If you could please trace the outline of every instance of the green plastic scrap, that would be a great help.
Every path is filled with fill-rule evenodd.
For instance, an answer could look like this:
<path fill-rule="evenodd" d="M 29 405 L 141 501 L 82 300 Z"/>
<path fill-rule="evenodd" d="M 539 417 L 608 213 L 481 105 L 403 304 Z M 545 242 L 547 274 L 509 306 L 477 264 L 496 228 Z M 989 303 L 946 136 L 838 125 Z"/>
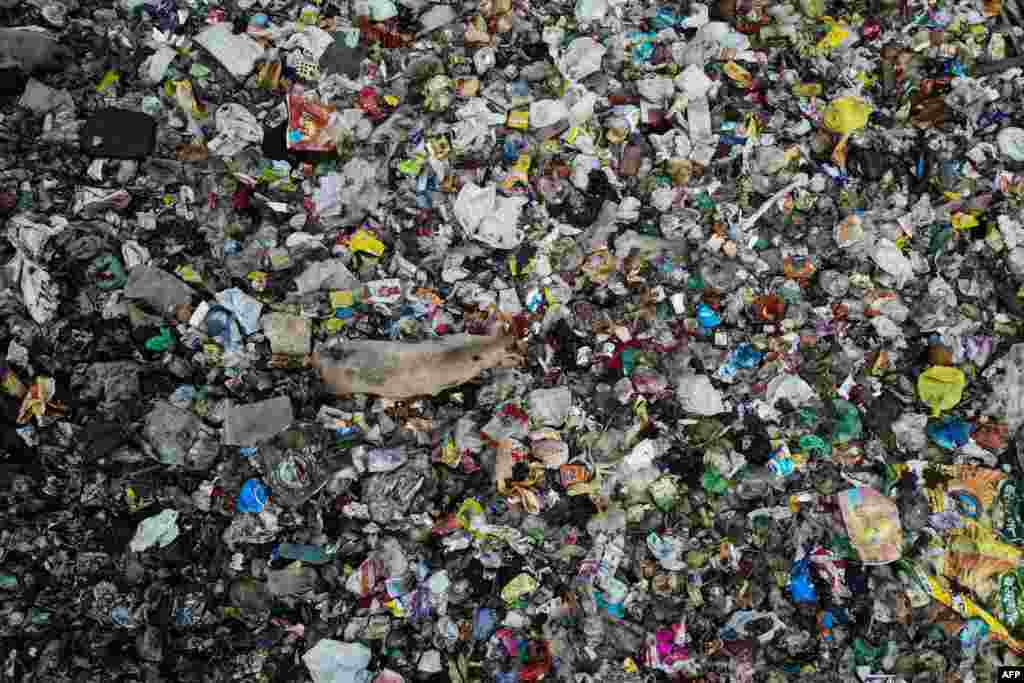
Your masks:
<path fill-rule="evenodd" d="M 882 649 L 873 647 L 869 645 L 862 639 L 857 638 L 854 642 L 852 648 L 854 653 L 855 661 L 858 666 L 869 666 L 879 660 L 882 655 Z"/>
<path fill-rule="evenodd" d="M 123 288 L 127 281 L 127 275 L 119 258 L 110 254 L 105 254 L 97 257 L 94 261 L 94 266 L 99 274 L 101 274 L 101 280 L 97 285 L 100 289 L 107 290 Z"/>
<path fill-rule="evenodd" d="M 160 335 L 151 338 L 146 341 L 144 345 L 147 350 L 157 352 L 162 352 L 168 350 L 174 344 L 175 339 L 169 328 L 165 327 L 161 327 L 161 331 Z"/>
<path fill-rule="evenodd" d="M 397 15 L 398 11 L 397 6 L 389 0 L 370 0 L 370 14 L 373 21 L 378 22 L 386 21 Z"/>
<path fill-rule="evenodd" d="M 704 472 L 701 479 L 703 488 L 710 493 L 721 494 L 725 492 L 729 486 L 729 480 L 723 477 L 716 467 L 709 466 Z"/>
<path fill-rule="evenodd" d="M 937 255 L 943 251 L 953 235 L 952 225 L 946 224 L 932 226 L 928 249 L 928 253 L 931 257 Z"/>
<path fill-rule="evenodd" d="M 838 418 L 833 433 L 833 443 L 844 443 L 861 438 L 863 431 L 859 412 L 856 406 L 849 402 L 841 399 L 837 399 L 832 402 Z"/>
<path fill-rule="evenodd" d="M 831 452 L 831 446 L 823 439 L 815 435 L 805 435 L 800 437 L 799 442 L 801 450 L 819 457 L 827 457 Z"/>
<path fill-rule="evenodd" d="M 812 429 L 816 428 L 820 420 L 818 414 L 811 408 L 805 407 L 798 409 L 797 414 L 803 426 Z"/>
<path fill-rule="evenodd" d="M 638 349 L 628 348 L 623 350 L 621 357 L 623 372 L 624 376 L 630 376 L 634 370 L 636 365 L 636 359 L 639 353 Z"/>

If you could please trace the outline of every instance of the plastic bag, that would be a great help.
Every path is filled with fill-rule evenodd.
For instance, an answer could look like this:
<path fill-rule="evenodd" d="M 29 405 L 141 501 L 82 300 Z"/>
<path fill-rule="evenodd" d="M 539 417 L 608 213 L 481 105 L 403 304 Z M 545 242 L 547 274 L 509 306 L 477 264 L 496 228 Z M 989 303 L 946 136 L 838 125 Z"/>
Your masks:
<path fill-rule="evenodd" d="M 521 210 L 528 201 L 522 197 L 505 197 L 497 195 L 496 186 L 492 185 L 482 188 L 471 183 L 464 186 L 456 200 L 454 209 L 457 218 L 469 236 L 496 249 L 513 249 L 521 245 L 526 233 L 517 226 Z"/>
<path fill-rule="evenodd" d="M 918 379 L 917 386 L 919 395 L 922 401 L 931 407 L 933 416 L 938 416 L 944 411 L 954 408 L 961 400 L 963 391 L 966 385 L 966 378 L 963 372 L 957 368 L 941 366 L 933 366 L 921 374 Z"/>

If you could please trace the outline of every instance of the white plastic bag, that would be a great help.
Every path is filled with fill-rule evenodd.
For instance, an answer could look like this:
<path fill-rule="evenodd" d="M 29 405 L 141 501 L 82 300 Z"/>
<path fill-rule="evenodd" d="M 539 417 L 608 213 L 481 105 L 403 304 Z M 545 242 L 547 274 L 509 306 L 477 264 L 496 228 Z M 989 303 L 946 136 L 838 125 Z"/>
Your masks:
<path fill-rule="evenodd" d="M 896 278 L 896 288 L 901 289 L 914 278 L 914 269 L 911 261 L 905 257 L 895 243 L 887 239 L 880 239 L 873 255 L 873 259 L 878 267 L 882 270 Z"/>
<path fill-rule="evenodd" d="M 304 654 L 302 658 L 310 672 L 314 683 L 362 683 L 369 678 L 366 668 L 371 660 L 371 650 L 361 643 L 336 641 L 331 639 L 322 639 L 311 649 Z"/>
<path fill-rule="evenodd" d="M 702 374 L 692 374 L 680 377 L 677 381 L 677 397 L 684 410 L 700 415 L 709 416 L 720 414 L 729 411 L 724 403 L 722 393 L 715 388 L 708 377 Z"/>
<path fill-rule="evenodd" d="M 457 218 L 469 236 L 496 249 L 513 249 L 519 246 L 524 238 L 524 233 L 518 226 L 518 217 L 527 200 L 520 197 L 507 198 L 498 196 L 494 184 L 484 188 L 468 182 L 462 189 L 455 202 L 454 209 Z"/>
<path fill-rule="evenodd" d="M 565 103 L 560 100 L 547 99 L 549 100 L 539 100 L 531 103 L 529 113 L 530 126 L 537 129 L 546 127 L 568 118 L 570 113 L 568 108 Z"/>
<path fill-rule="evenodd" d="M 579 81 L 600 70 L 603 57 L 607 49 L 591 37 L 581 37 L 572 41 L 565 52 L 558 59 L 557 66 L 562 75 L 571 81 Z"/>

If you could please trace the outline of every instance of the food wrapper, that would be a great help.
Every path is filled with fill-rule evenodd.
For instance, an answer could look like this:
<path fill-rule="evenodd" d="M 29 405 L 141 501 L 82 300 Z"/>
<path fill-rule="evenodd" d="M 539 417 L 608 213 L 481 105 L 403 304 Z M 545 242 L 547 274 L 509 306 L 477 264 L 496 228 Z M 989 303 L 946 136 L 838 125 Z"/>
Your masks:
<path fill-rule="evenodd" d="M 863 563 L 868 564 L 887 564 L 901 558 L 902 531 L 898 508 L 894 502 L 873 489 L 865 487 L 858 487 L 839 493 L 837 501 L 850 538 L 851 545 L 856 549 Z"/>
<path fill-rule="evenodd" d="M 1001 542 L 1017 545 L 1024 545 L 1024 483 L 1009 477 L 999 470 L 969 465 L 934 465 L 918 459 L 896 467 L 901 474 L 904 469 L 910 469 L 922 484 L 933 515 L 951 519 L 956 529 L 964 528 L 970 522 L 989 528 Z"/>
<path fill-rule="evenodd" d="M 965 619 L 978 618 L 987 624 L 993 637 L 1019 652 L 1024 652 L 1024 641 L 1016 639 L 1024 630 L 1024 547 L 1024 508 L 1021 483 L 998 470 L 970 465 L 935 465 L 919 459 L 896 466 L 896 475 L 901 478 L 908 470 L 915 475 L 932 513 L 930 525 L 941 532 L 933 538 L 927 553 L 927 564 L 915 564 L 911 575 L 928 596 L 949 607 Z"/>
<path fill-rule="evenodd" d="M 56 382 L 53 378 L 37 377 L 35 381 L 24 396 L 18 418 L 18 424 L 24 424 L 30 421 L 32 417 L 40 419 L 48 415 L 54 416 L 63 415 L 65 407 L 60 403 L 52 400 L 56 393 Z"/>
<path fill-rule="evenodd" d="M 335 131 L 338 115 L 335 107 L 323 104 L 306 95 L 301 86 L 295 86 L 289 93 L 287 100 L 288 116 L 288 124 L 286 138 L 288 150 L 329 152 L 335 150 Z"/>
<path fill-rule="evenodd" d="M 1000 541 L 990 529 L 973 522 L 967 522 L 963 528 L 952 530 L 945 539 L 945 551 L 931 560 L 937 574 L 953 580 L 972 591 L 983 603 L 989 604 L 993 596 L 999 591 L 1002 577 L 1016 570 L 1024 556 L 1024 550 Z"/>
<path fill-rule="evenodd" d="M 928 570 L 918 565 L 912 565 L 912 580 L 930 597 L 951 609 L 965 619 L 981 619 L 989 628 L 990 637 L 1004 643 L 1018 653 L 1024 652 L 1024 642 L 1012 635 L 1006 625 L 989 611 L 980 605 L 968 595 L 954 591 L 945 579 L 930 574 Z"/>

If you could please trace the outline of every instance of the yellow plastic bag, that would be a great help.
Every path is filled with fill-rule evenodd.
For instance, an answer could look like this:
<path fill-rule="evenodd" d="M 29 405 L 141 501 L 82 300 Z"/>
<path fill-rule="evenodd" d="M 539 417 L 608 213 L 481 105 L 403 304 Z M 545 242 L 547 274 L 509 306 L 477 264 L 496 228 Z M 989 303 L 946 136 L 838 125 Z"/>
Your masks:
<path fill-rule="evenodd" d="M 962 398 L 962 394 L 966 384 L 966 378 L 963 372 L 957 368 L 942 366 L 933 366 L 920 375 L 918 379 L 918 392 L 922 401 L 929 405 L 932 409 L 933 416 L 938 416 L 943 410 L 949 410 L 958 405 Z"/>
<path fill-rule="evenodd" d="M 852 133 L 865 127 L 873 108 L 870 104 L 859 98 L 850 96 L 839 98 L 833 101 L 826 110 L 824 118 L 825 127 L 830 131 L 846 135 Z"/>

